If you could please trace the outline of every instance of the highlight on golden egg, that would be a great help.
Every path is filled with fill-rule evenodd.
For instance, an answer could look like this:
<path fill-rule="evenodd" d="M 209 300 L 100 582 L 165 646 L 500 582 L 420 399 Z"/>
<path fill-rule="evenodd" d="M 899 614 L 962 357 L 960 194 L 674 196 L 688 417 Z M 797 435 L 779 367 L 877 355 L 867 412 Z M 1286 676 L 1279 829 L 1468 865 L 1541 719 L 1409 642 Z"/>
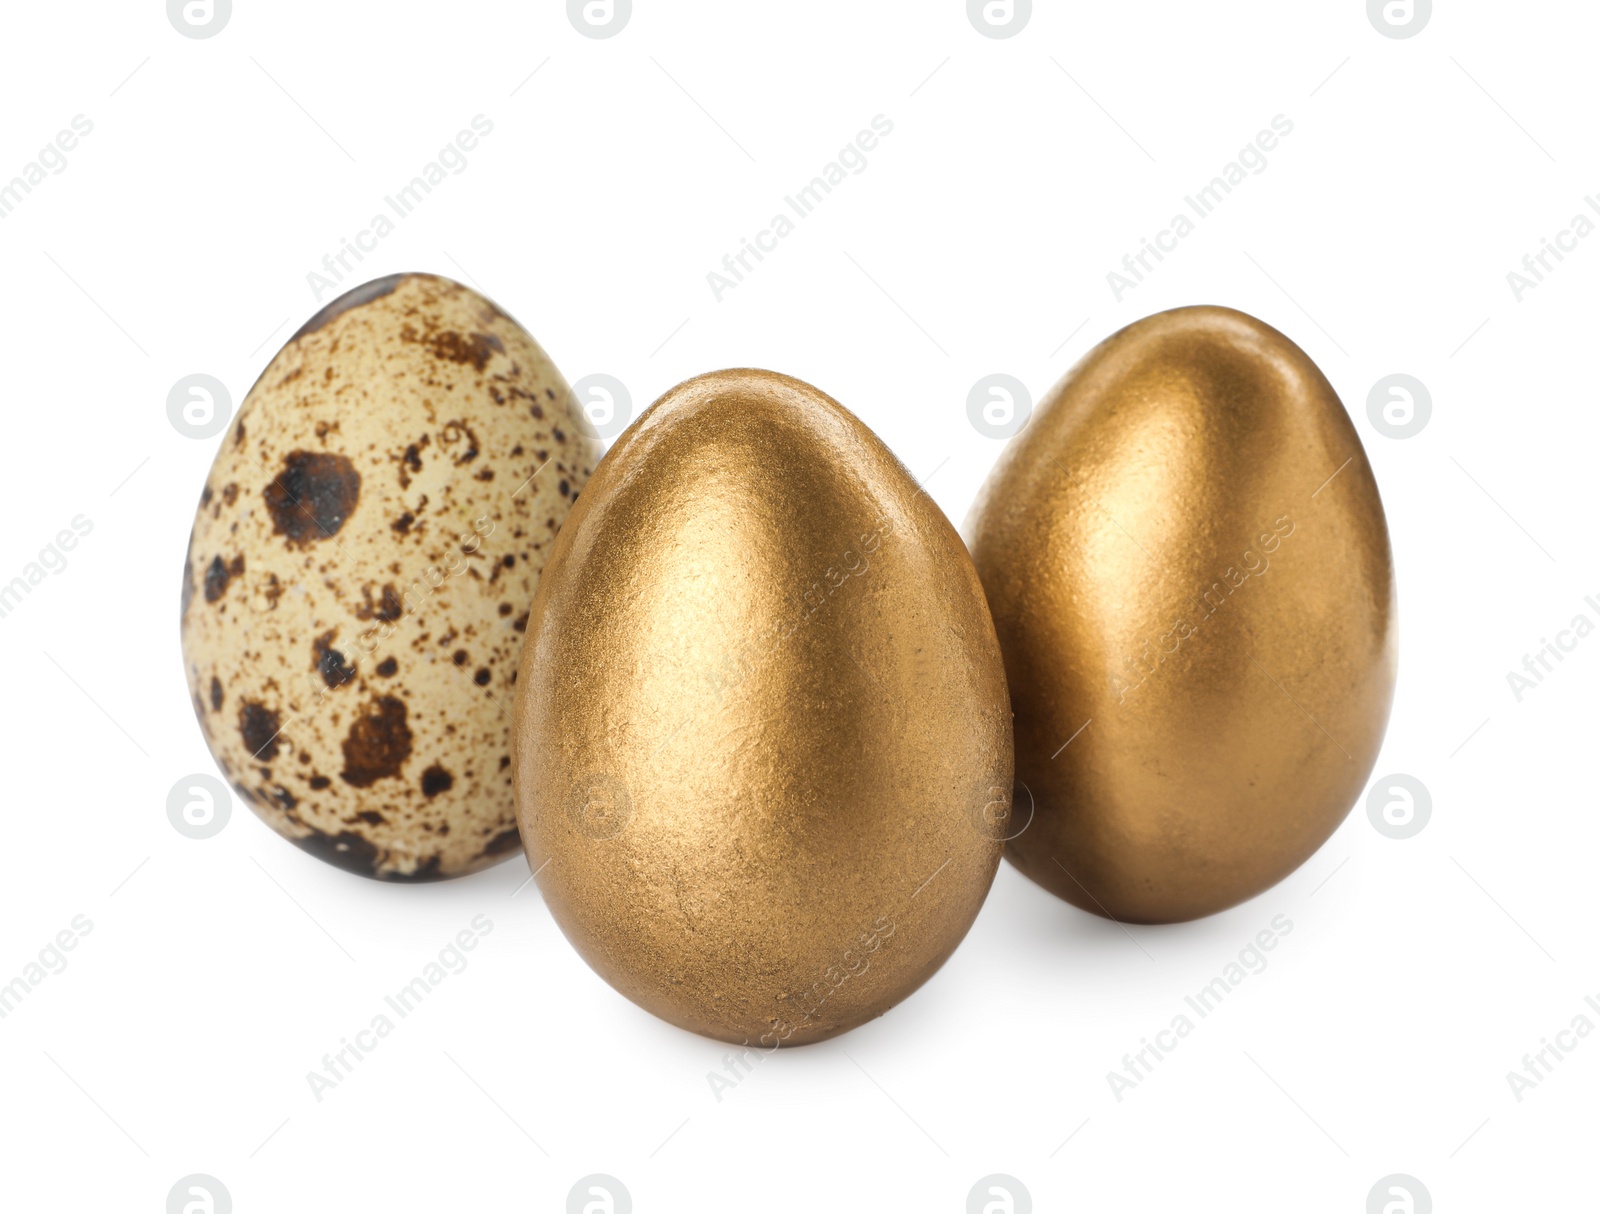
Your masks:
<path fill-rule="evenodd" d="M 666 393 L 616 441 L 561 531 L 536 593 L 519 678 L 513 759 L 524 842 L 548 907 L 571 943 L 607 982 L 643 1008 L 690 1031 L 762 1049 L 822 1040 L 885 1012 L 929 979 L 962 940 L 988 892 L 1009 826 L 1013 745 L 1002 661 L 977 575 L 955 530 L 881 441 L 844 408 L 809 384 L 767 371 L 727 370 L 694 378 Z"/>
<path fill-rule="evenodd" d="M 262 373 L 226 434 L 202 491 L 183 570 L 181 626 L 185 670 L 197 718 L 219 768 L 260 818 L 303 849 L 349 871 L 389 880 L 420 881 L 469 873 L 520 851 L 510 771 L 510 715 L 518 657 L 534 590 L 557 531 L 598 458 L 593 442 L 569 413 L 568 385 L 532 337 L 490 301 L 456 282 L 426 274 L 401 274 L 367 283 L 330 302 L 291 338 Z"/>
<path fill-rule="evenodd" d="M 1274 885 L 1310 857 L 1339 825 L 1366 782 L 1385 733 L 1396 672 L 1396 584 L 1384 511 L 1361 441 L 1332 386 L 1307 355 L 1283 334 L 1246 314 L 1220 307 L 1187 307 L 1139 320 L 1098 345 L 1055 386 L 1001 456 L 966 526 L 1001 644 L 1015 713 L 1017 797 L 1032 796 L 1035 820 L 1006 847 L 1010 860 L 1030 878 L 1077 906 L 1124 922 L 1171 922 L 1218 912 Z"/>

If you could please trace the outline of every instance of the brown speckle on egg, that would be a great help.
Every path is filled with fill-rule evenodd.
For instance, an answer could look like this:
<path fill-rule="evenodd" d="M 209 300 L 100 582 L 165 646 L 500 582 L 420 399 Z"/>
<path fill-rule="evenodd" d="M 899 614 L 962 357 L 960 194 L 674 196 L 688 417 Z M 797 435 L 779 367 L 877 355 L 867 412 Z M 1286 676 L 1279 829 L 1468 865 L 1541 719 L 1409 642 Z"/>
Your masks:
<path fill-rule="evenodd" d="M 241 575 L 244 570 L 244 557 L 240 554 L 234 556 L 231 561 L 225 562 L 220 555 L 214 556 L 205 576 L 204 596 L 207 603 L 215 603 L 226 594 L 231 579 Z"/>
<path fill-rule="evenodd" d="M 345 763 L 340 777 L 353 787 L 366 788 L 383 778 L 398 776 L 412 749 L 413 734 L 407 722 L 408 711 L 405 702 L 391 695 L 383 695 L 370 702 L 353 722 L 342 744 Z"/>
<path fill-rule="evenodd" d="M 421 788 L 425 797 L 431 799 L 451 788 L 454 783 L 453 775 L 436 762 L 422 773 Z"/>
<path fill-rule="evenodd" d="M 330 630 L 317 638 L 313 644 L 312 666 L 320 675 L 327 687 L 334 688 L 342 686 L 355 677 L 355 672 L 347 663 L 343 653 L 332 647 L 336 633 Z"/>
<path fill-rule="evenodd" d="M 241 707 L 239 717 L 239 731 L 247 753 L 254 759 L 270 762 L 277 755 L 280 720 L 278 713 L 255 701 L 246 701 Z"/>
<path fill-rule="evenodd" d="M 284 536 L 291 545 L 303 547 L 337 534 L 356 507 L 359 499 L 361 478 L 348 457 L 336 453 L 295 451 L 286 456 L 281 470 L 262 492 L 276 533 Z"/>

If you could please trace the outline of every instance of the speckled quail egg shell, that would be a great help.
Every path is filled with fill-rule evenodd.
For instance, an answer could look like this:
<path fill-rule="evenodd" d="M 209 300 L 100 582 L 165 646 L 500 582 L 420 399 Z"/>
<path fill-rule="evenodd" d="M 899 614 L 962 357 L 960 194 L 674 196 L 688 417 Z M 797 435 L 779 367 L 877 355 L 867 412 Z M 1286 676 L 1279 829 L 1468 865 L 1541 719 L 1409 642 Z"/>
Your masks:
<path fill-rule="evenodd" d="M 561 375 L 533 338 L 489 300 L 457 283 L 427 274 L 403 274 L 370 282 L 331 302 L 287 342 L 252 388 L 222 444 L 200 498 L 183 573 L 181 629 L 185 670 L 201 728 L 219 767 L 258 815 L 288 840 L 341 868 L 387 880 L 428 880 L 470 873 L 520 850 L 509 757 L 512 694 L 529 606 L 552 540 L 598 457 Z"/>

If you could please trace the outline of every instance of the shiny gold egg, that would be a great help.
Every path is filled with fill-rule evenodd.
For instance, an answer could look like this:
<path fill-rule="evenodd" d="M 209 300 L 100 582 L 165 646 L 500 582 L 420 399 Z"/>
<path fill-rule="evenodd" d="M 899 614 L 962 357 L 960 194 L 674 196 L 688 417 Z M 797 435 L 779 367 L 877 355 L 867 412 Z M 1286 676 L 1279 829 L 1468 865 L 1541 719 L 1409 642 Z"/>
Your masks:
<path fill-rule="evenodd" d="M 730 370 L 697 377 L 668 392 L 627 430 L 601 463 L 559 535 L 534 600 L 518 685 L 514 764 L 524 844 L 551 913 L 580 954 L 617 990 L 655 1015 L 698 1033 L 763 1049 L 821 1040 L 883 1013 L 929 979 L 963 938 L 990 888 L 1009 822 L 1013 740 L 1003 667 L 979 581 L 956 531 L 884 445 L 854 416 L 811 385 L 766 371 Z"/>
<path fill-rule="evenodd" d="M 460 284 L 425 274 L 401 274 L 365 284 L 327 304 L 274 356 L 226 433 L 201 495 L 183 571 L 181 626 L 185 669 L 197 718 L 218 765 L 252 809 L 279 833 L 328 862 L 373 878 L 418 881 L 469 873 L 519 851 L 509 760 L 510 708 L 527 612 L 549 549 L 598 452 L 569 412 L 569 388 L 534 339 L 491 302 Z"/>
<path fill-rule="evenodd" d="M 1075 905 L 1123 921 L 1169 923 L 1217 912 L 1269 888 L 1306 860 L 1339 825 L 1370 774 L 1388 719 L 1396 667 L 1395 588 L 1387 526 L 1374 477 L 1356 432 L 1332 387 L 1306 354 L 1282 334 L 1252 317 L 1224 308 L 1190 306 L 1131 324 L 1095 348 L 1055 387 L 1000 458 L 968 520 L 972 551 L 993 612 L 1016 714 L 1017 801 L 1035 805 L 1034 820 L 1006 849 L 1027 876 Z"/>

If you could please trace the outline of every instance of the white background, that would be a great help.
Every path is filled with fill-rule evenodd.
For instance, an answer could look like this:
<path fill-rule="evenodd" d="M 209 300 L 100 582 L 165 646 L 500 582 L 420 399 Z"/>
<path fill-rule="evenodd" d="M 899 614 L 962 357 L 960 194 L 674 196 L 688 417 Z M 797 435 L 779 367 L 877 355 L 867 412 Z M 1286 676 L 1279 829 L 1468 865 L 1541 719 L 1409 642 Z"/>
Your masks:
<path fill-rule="evenodd" d="M 978 1177 L 1006 1172 L 1045 1210 L 1361 1211 L 1380 1176 L 1416 1176 L 1439 1211 L 1592 1208 L 1600 1033 L 1517 1102 L 1505 1076 L 1600 996 L 1595 923 L 1595 685 L 1600 639 L 1588 639 L 1519 704 L 1505 676 L 1600 593 L 1594 548 L 1595 304 L 1600 238 L 1586 241 L 1518 303 L 1505 276 L 1600 191 L 1592 80 L 1600 14 L 1591 4 L 1444 2 L 1415 38 L 1380 37 L 1360 0 L 1040 4 L 1016 37 L 980 37 L 957 0 L 638 3 L 617 37 L 580 37 L 560 4 L 241 1 L 215 38 L 181 38 L 157 2 L 6 6 L 0 49 L 0 182 L 82 113 L 94 130 L 0 225 L 5 442 L 0 581 L 10 580 L 78 513 L 94 530 L 1 625 L 6 789 L 0 983 L 12 979 L 78 914 L 94 929 L 0 1026 L 6 1208 L 160 1211 L 179 1176 L 209 1173 L 245 1211 L 562 1210 L 578 1177 L 605 1172 L 626 1184 L 636 1210 L 962 1210 Z M 1279 326 L 1320 363 L 1357 421 L 1389 510 L 1401 593 L 1403 658 L 1394 716 L 1376 772 L 1415 775 L 1433 794 L 1431 822 L 1405 842 L 1374 830 L 1363 803 L 1300 872 L 1252 902 L 1196 924 L 1128 929 L 1068 907 L 1004 866 L 970 937 L 932 982 L 886 1016 L 838 1040 L 774 1056 L 718 1101 L 707 1079 L 727 1050 L 659 1023 L 608 989 L 565 944 L 518 859 L 471 878 L 418 888 L 359 880 L 290 847 L 237 802 L 226 830 L 197 843 L 167 823 L 168 789 L 212 765 L 188 704 L 177 639 L 179 576 L 195 500 L 216 447 L 168 424 L 165 395 L 182 375 L 214 374 L 238 402 L 277 347 L 319 304 L 305 277 L 480 112 L 494 132 L 348 280 L 425 269 L 475 284 L 526 324 L 570 379 L 601 371 L 629 385 L 636 411 L 688 375 L 731 365 L 767 366 L 815 382 L 881 434 L 958 524 L 1001 446 L 968 425 L 965 394 L 980 375 L 1014 374 L 1039 395 L 1094 343 L 1138 317 L 1183 303 L 1227 303 Z M 1279 113 L 1295 131 L 1144 283 L 1118 303 L 1105 276 Z M 895 131 L 746 282 L 717 302 L 705 277 L 879 113 Z M 479 913 L 494 931 L 437 993 L 319 1104 L 305 1078 Z M 1235 994 L 1119 1103 L 1105 1079 L 1278 914 L 1294 930 Z M 1427 384 L 1434 414 L 1416 438 L 1387 439 L 1366 418 L 1368 389 L 1394 371 Z"/>

